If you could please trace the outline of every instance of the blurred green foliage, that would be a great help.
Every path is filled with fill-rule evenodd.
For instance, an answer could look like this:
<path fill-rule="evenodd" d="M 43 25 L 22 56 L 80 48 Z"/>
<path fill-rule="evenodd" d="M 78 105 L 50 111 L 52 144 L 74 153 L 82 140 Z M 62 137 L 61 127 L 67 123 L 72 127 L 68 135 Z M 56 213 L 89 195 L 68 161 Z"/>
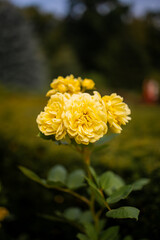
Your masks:
<path fill-rule="evenodd" d="M 96 0 L 92 1 L 84 0 L 68 1 L 68 13 L 64 19 L 58 19 L 52 14 L 43 12 L 35 6 L 18 9 L 12 5 L 1 0 L 0 5 L 1 31 L 0 37 L 1 47 L 0 67 L 1 81 L 7 83 L 11 83 L 23 86 L 22 82 L 27 85 L 38 89 L 42 83 L 45 87 L 51 79 L 55 78 L 60 75 L 65 76 L 72 73 L 77 76 L 88 77 L 98 76 L 96 83 L 115 88 L 124 88 L 140 90 L 144 79 L 154 78 L 160 82 L 160 72 L 159 68 L 160 62 L 160 30 L 159 26 L 160 16 L 160 12 L 148 12 L 145 16 L 137 18 L 130 15 L 130 6 L 121 3 L 117 0 Z"/>
<path fill-rule="evenodd" d="M 142 18 L 135 18 L 130 15 L 130 6 L 123 4 L 116 0 L 94 0 L 96 1 L 80 0 L 75 1 L 69 0 L 69 11 L 67 17 L 60 20 L 56 19 L 53 15 L 40 12 L 37 8 L 31 7 L 23 9 L 23 13 L 30 22 L 36 34 L 39 39 L 44 53 L 47 59 L 51 78 L 61 75 L 66 75 L 71 73 L 82 76 L 92 76 L 93 72 L 102 79 L 104 84 L 111 87 L 136 89 L 140 90 L 144 79 L 154 77 L 159 81 L 160 71 L 159 72 L 160 56 L 160 33 L 159 24 L 160 14 L 158 11 L 155 13 L 149 12 Z"/>
<path fill-rule="evenodd" d="M 64 228 L 63 239 L 74 239 L 76 235 L 76 230 L 64 223 L 60 224 L 46 220 L 38 215 L 51 215 L 56 210 L 60 209 L 62 212 L 68 205 L 74 206 L 79 205 L 80 208 L 84 208 L 83 204 L 65 194 L 66 201 L 64 203 L 64 195 L 56 191 L 47 190 L 37 184 L 30 181 L 19 171 L 18 166 L 22 165 L 34 171 L 42 177 L 45 177 L 49 169 L 56 164 L 62 164 L 70 171 L 77 169 L 78 167 L 83 168 L 83 164 L 80 155 L 66 146 L 57 146 L 51 141 L 46 141 L 37 137 L 38 131 L 36 121 L 36 117 L 46 104 L 47 99 L 38 95 L 32 95 L 21 93 L 14 93 L 8 90 L 0 89 L 0 100 L 2 104 L 0 106 L 0 143 L 1 159 L 0 164 L 0 181 L 2 182 L 3 190 L 2 195 L 4 195 L 6 200 L 5 205 L 11 214 L 11 217 L 3 222 L 0 234 L 1 239 L 14 239 L 18 240 L 25 239 L 45 239 L 62 238 L 61 228 Z M 129 105 L 132 111 L 132 121 L 125 127 L 121 134 L 112 139 L 109 144 L 102 152 L 95 152 L 92 157 L 92 164 L 97 168 L 99 173 L 104 172 L 105 169 L 113 170 L 123 176 L 127 183 L 136 180 L 141 177 L 151 177 L 151 183 L 143 189 L 143 193 L 136 193 L 136 204 L 131 204 L 143 210 L 140 216 L 140 226 L 147 223 L 149 214 L 152 214 L 152 225 L 144 230 L 142 234 L 139 223 L 132 223 L 129 221 L 120 222 L 122 229 L 122 236 L 131 235 L 136 239 L 140 239 L 139 236 L 151 239 L 151 232 L 153 237 L 158 240 L 158 224 L 157 215 L 160 193 L 156 185 L 154 178 L 154 174 L 160 166 L 160 151 L 159 147 L 160 143 L 160 127 L 159 123 L 160 107 L 131 103 Z M 150 189 L 155 197 L 149 196 L 148 189 Z M 110 225 L 113 226 L 113 220 L 110 220 Z M 126 205 L 129 205 L 127 201 Z"/>

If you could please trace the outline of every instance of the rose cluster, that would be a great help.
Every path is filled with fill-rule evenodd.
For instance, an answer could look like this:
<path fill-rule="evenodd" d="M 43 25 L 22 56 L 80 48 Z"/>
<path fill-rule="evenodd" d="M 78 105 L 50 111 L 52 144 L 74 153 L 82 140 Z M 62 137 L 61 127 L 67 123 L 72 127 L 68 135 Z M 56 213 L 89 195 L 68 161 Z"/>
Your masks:
<path fill-rule="evenodd" d="M 131 118 L 128 116 L 131 112 L 127 105 L 123 102 L 123 98 L 115 93 L 101 97 L 101 95 L 95 90 L 92 95 L 84 91 L 89 90 L 94 90 L 95 84 L 92 79 L 87 79 L 75 78 L 71 75 L 64 78 L 60 76 L 51 83 L 51 89 L 46 93 L 50 98 L 47 105 L 42 112 L 38 115 L 37 120 L 38 125 L 40 132 L 47 136 L 54 135 L 56 140 L 61 140 L 68 136 L 76 141 L 76 143 L 88 145 L 90 143 L 94 143 L 106 134 L 109 127 L 113 133 L 120 133 L 122 129 L 120 125 L 125 125 Z"/>

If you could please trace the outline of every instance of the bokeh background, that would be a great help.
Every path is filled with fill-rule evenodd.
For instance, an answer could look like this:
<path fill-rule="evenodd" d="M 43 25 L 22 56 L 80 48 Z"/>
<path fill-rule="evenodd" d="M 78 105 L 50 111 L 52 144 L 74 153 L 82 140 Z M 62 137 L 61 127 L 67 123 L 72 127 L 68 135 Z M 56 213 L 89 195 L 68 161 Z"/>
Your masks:
<path fill-rule="evenodd" d="M 145 239 L 160 240 L 160 186 L 160 100 L 159 94 L 160 74 L 160 0 L 23 0 L 0 0 L 0 181 L 1 185 L 0 200 L 0 206 L 8 209 L 10 215 L 1 221 L 0 234 L 0 240 L 29 240 L 60 239 L 67 240 L 76 239 L 76 229 L 66 224 L 53 222 L 42 218 L 42 214 L 53 214 L 56 209 L 62 210 L 67 206 L 82 205 L 67 195 L 47 190 L 26 178 L 18 169 L 19 165 L 26 166 L 44 177 L 50 167 L 58 163 L 64 164 L 69 171 L 83 166 L 80 156 L 66 147 L 57 146 L 50 142 L 37 138 L 38 130 L 36 123 L 36 118 L 47 102 L 45 95 L 51 81 L 59 75 L 64 76 L 71 74 L 83 77 L 92 78 L 96 83 L 96 87 L 103 94 L 109 94 L 114 91 L 121 95 L 132 110 L 132 121 L 124 129 L 122 133 L 111 141 L 109 146 L 103 153 L 92 156 L 92 164 L 98 169 L 99 173 L 109 169 L 121 174 L 128 183 L 141 177 L 150 177 L 150 182 L 143 191 L 132 194 L 125 204 L 132 204 L 141 209 L 141 214 L 138 222 L 128 220 L 109 222 L 109 224 L 120 224 L 122 236 L 131 235 L 134 240 Z"/>

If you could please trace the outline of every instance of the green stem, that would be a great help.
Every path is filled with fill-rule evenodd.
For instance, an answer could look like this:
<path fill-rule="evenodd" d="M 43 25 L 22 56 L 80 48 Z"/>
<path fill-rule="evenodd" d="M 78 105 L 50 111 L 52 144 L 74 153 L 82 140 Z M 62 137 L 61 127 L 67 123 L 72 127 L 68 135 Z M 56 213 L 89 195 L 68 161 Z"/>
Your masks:
<path fill-rule="evenodd" d="M 105 205 L 108 210 L 110 211 L 111 209 L 108 203 L 106 202 L 108 201 L 105 201 Z M 102 190 L 100 189 L 101 194 L 103 197 L 104 199 L 104 195 Z"/>
<path fill-rule="evenodd" d="M 85 150 L 82 152 L 84 161 L 87 174 L 90 180 L 91 179 L 92 181 L 92 178 L 89 167 L 90 167 L 90 160 L 91 152 L 90 151 L 87 147 L 83 149 Z"/>
<path fill-rule="evenodd" d="M 45 187 L 55 189 L 62 192 L 68 193 L 73 196 L 79 199 L 88 205 L 90 205 L 90 202 L 86 197 L 82 196 L 79 194 L 75 192 L 70 189 L 60 187 L 47 185 L 45 183 Z"/>
<path fill-rule="evenodd" d="M 97 214 L 96 215 L 95 206 L 95 198 L 94 193 L 91 189 L 90 207 L 90 210 L 92 214 L 95 225 L 95 226 L 98 232 L 98 228 L 99 218 Z M 92 180 L 92 176 L 89 169 L 90 165 L 90 163 L 91 151 L 86 147 L 85 149 L 84 147 L 83 156 L 84 161 L 86 169 L 86 170 L 88 177 L 88 178 Z"/>
<path fill-rule="evenodd" d="M 68 193 L 77 198 L 84 202 L 88 205 L 90 205 L 90 201 L 86 198 L 83 196 L 82 196 L 79 194 L 69 189 L 61 188 L 57 187 L 57 190 L 62 191 Z"/>
<path fill-rule="evenodd" d="M 106 201 L 105 204 L 106 208 L 110 211 L 111 209 L 108 203 Z"/>

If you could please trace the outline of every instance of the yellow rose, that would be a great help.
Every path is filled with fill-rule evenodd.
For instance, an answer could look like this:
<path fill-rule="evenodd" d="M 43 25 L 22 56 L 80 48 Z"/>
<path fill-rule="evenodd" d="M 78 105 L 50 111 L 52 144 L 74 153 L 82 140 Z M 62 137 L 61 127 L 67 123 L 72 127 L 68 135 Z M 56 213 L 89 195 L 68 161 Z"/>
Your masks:
<path fill-rule="evenodd" d="M 66 134 L 66 130 L 63 123 L 62 114 L 64 110 L 64 106 L 65 102 L 68 97 L 68 95 L 63 94 L 59 93 L 55 93 L 57 94 L 51 96 L 50 100 L 49 100 L 47 105 L 44 110 L 44 112 L 42 112 L 38 115 L 37 120 L 38 125 L 39 129 L 43 134 L 47 136 L 51 135 L 55 135 L 55 139 L 58 140 L 60 140 L 64 138 Z"/>
<path fill-rule="evenodd" d="M 89 79 L 85 78 L 87 79 L 84 79 L 82 83 L 82 87 L 87 88 L 85 89 L 90 90 L 94 88 L 95 84 L 93 80 Z"/>
<path fill-rule="evenodd" d="M 100 95 L 96 92 L 94 92 L 94 95 L 89 95 L 91 94 L 85 93 L 73 94 L 67 101 L 65 107 L 65 111 L 63 112 L 64 124 L 68 134 L 71 138 L 75 138 L 75 141 L 79 144 L 83 144 L 88 145 L 89 143 L 93 143 L 100 139 L 107 131 L 107 116 L 104 103 L 103 102 Z"/>
<path fill-rule="evenodd" d="M 64 78 L 60 76 L 56 79 L 54 79 L 50 86 L 51 86 L 52 89 L 47 92 L 46 96 L 50 96 L 56 93 L 57 92 L 63 93 L 67 93 L 71 94 L 80 92 L 80 83 L 79 79 L 74 78 L 74 77 L 75 76 L 71 75 L 69 76 L 68 76 Z"/>
<path fill-rule="evenodd" d="M 108 122 L 112 131 L 116 133 L 120 133 L 122 129 L 121 126 L 121 125 L 125 125 L 131 118 L 132 117 L 127 116 L 131 114 L 131 112 L 128 106 L 128 105 L 123 102 L 123 98 L 118 95 L 115 93 L 114 93 L 109 96 L 105 95 L 107 96 L 102 97 L 103 102 L 104 101 L 106 108 L 108 120 Z"/>

